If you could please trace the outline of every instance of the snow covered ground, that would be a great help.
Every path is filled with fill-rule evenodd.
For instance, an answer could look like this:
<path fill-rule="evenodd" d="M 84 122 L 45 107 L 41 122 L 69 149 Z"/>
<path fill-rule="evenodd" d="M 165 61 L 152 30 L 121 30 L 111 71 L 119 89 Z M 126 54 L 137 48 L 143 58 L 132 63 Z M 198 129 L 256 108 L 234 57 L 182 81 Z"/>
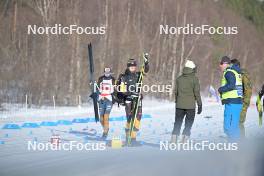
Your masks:
<path fill-rule="evenodd" d="M 205 175 L 254 175 L 260 172 L 258 165 L 264 161 L 262 157 L 264 132 L 263 127 L 259 127 L 258 122 L 258 115 L 255 107 L 251 106 L 248 111 L 247 121 L 245 125 L 247 137 L 251 140 L 241 147 L 240 152 L 225 152 L 221 151 L 207 152 L 193 152 L 159 151 L 159 141 L 168 141 L 173 127 L 174 117 L 174 103 L 163 100 L 159 100 L 146 98 L 143 103 L 143 113 L 152 117 L 142 119 L 140 132 L 137 139 L 143 143 L 142 147 L 115 149 L 109 147 L 104 151 L 29 151 L 27 148 L 27 141 L 48 142 L 53 134 L 58 134 L 63 140 L 70 141 L 77 141 L 82 143 L 93 142 L 89 137 L 68 133 L 72 130 L 77 131 L 83 131 L 85 128 L 97 130 L 97 136 L 101 136 L 101 128 L 99 123 L 92 122 L 84 123 L 73 123 L 72 125 L 42 126 L 38 128 L 2 129 L 6 123 L 13 123 L 21 125 L 25 122 L 33 122 L 40 123 L 44 121 L 71 120 L 75 118 L 84 118 L 93 117 L 92 107 L 88 105 L 80 108 L 76 107 L 58 107 L 54 110 L 53 107 L 47 107 L 40 109 L 17 109 L 12 106 L 6 106 L 9 112 L 1 112 L 0 125 L 0 175 L 79 175 L 134 175 L 133 171 L 139 175 L 149 174 L 154 175 L 174 175 L 174 173 L 199 173 Z M 216 142 L 225 140 L 219 136 L 223 136 L 223 107 L 218 103 L 214 102 L 209 99 L 204 99 L 204 106 L 202 115 L 197 115 L 193 126 L 191 139 L 195 141 L 208 140 Z M 109 141 L 112 137 L 119 136 L 124 140 L 124 129 L 125 121 L 114 121 L 110 122 L 110 128 Z M 110 117 L 119 117 L 125 115 L 124 108 L 120 107 L 114 106 Z M 261 151 L 255 151 L 262 147 Z M 216 164 L 217 168 L 212 169 Z M 212 118 L 203 118 L 207 116 Z M 248 143 L 254 143 L 249 146 Z"/>

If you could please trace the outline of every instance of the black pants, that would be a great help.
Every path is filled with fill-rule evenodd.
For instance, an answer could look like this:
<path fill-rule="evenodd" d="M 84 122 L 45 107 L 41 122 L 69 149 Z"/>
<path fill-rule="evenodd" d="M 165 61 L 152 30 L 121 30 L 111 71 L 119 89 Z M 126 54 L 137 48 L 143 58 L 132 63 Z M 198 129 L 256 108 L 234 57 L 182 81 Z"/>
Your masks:
<path fill-rule="evenodd" d="M 134 105 L 132 101 L 130 102 L 126 102 L 125 104 L 125 108 L 127 120 L 127 123 L 130 123 L 132 116 L 132 114 L 131 113 Z M 142 100 L 141 102 L 140 100 L 138 109 L 136 117 L 140 122 L 142 115 Z"/>
<path fill-rule="evenodd" d="M 180 132 L 182 124 L 184 118 L 185 116 L 185 127 L 182 134 L 188 136 L 190 136 L 191 132 L 191 129 L 194 121 L 195 115 L 195 109 L 176 109 L 175 120 L 174 124 L 174 128 L 172 134 L 179 135 L 180 135 Z"/>
<path fill-rule="evenodd" d="M 142 115 L 142 104 L 141 104 L 142 102 L 140 101 L 140 105 L 139 105 L 136 117 L 134 120 L 134 127 L 131 133 L 132 134 L 129 134 L 130 125 L 131 125 L 130 123 L 132 119 L 132 114 L 133 116 L 132 111 L 134 106 L 133 102 L 127 102 L 126 101 L 125 106 L 127 121 L 125 129 L 126 134 L 127 138 L 129 135 L 131 135 L 131 139 L 136 139 L 137 132 L 139 131 L 140 126 L 140 122 Z"/>

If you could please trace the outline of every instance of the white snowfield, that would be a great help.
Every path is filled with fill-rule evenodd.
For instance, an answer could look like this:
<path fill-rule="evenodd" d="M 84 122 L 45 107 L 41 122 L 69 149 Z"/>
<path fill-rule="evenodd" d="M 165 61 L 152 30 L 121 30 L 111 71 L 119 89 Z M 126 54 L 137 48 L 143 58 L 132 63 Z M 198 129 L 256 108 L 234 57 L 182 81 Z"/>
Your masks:
<path fill-rule="evenodd" d="M 259 127 L 258 122 L 258 114 L 254 105 L 249 108 L 247 118 L 245 125 L 248 140 L 238 145 L 238 151 L 160 151 L 159 141 L 169 141 L 174 122 L 175 104 L 169 101 L 146 98 L 143 102 L 143 114 L 151 115 L 151 118 L 142 119 L 141 124 L 141 129 L 136 140 L 143 142 L 141 147 L 125 147 L 121 149 L 113 149 L 109 147 L 102 151 L 89 151 L 83 150 L 61 151 L 28 151 L 28 141 L 40 143 L 48 143 L 54 134 L 59 135 L 63 142 L 76 141 L 80 143 L 97 143 L 92 136 L 87 137 L 86 135 L 69 133 L 70 130 L 84 132 L 84 129 L 95 129 L 97 132 L 96 136 L 101 136 L 102 131 L 100 123 L 91 122 L 85 123 L 73 123 L 72 125 L 42 126 L 38 128 L 2 129 L 6 123 L 14 123 L 20 125 L 26 122 L 34 122 L 39 123 L 43 121 L 72 120 L 76 118 L 82 118 L 93 117 L 93 110 L 91 105 L 76 107 L 47 107 L 39 109 L 18 109 L 11 105 L 5 106 L 9 111 L 4 112 L 0 112 L 0 176 L 11 175 L 26 176 L 35 175 L 90 175 L 108 175 L 177 175 L 240 175 L 263 175 L 261 168 L 264 161 L 263 142 L 264 132 L 263 127 Z M 207 98 L 202 100 L 204 105 L 202 114 L 196 116 L 192 131 L 191 139 L 196 142 L 207 140 L 214 142 L 225 142 L 223 131 L 223 105 Z M 109 140 L 118 136 L 124 139 L 124 131 L 125 121 L 111 121 L 110 124 Z M 125 115 L 124 107 L 117 107 L 115 104 L 110 117 L 119 117 Z"/>

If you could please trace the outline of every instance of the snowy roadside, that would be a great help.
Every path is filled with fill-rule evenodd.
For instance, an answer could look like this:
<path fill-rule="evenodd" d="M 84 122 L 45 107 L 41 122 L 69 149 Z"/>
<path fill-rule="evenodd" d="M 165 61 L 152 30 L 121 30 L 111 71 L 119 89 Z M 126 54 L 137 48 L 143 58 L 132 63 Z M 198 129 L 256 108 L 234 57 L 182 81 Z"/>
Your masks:
<path fill-rule="evenodd" d="M 92 104 L 85 104 L 79 107 L 69 106 L 59 106 L 55 108 L 50 106 L 46 106 L 39 108 L 34 107 L 26 109 L 25 107 L 21 108 L 18 108 L 19 105 L 13 104 L 3 104 L 4 111 L 0 111 L 0 123 L 9 122 L 17 122 L 34 121 L 51 120 L 55 120 L 68 119 L 80 117 L 93 117 L 93 109 Z M 161 100 L 153 98 L 146 97 L 143 101 L 143 110 L 148 112 L 159 113 L 159 111 L 163 111 L 164 109 L 168 109 L 170 113 L 175 106 L 174 103 L 166 100 Z M 116 104 L 113 107 L 111 115 L 113 116 L 120 115 L 120 114 L 125 115 L 124 107 L 120 106 L 118 108 Z M 203 106 L 212 106 L 219 105 L 219 103 L 211 101 L 210 99 L 204 99 L 205 102 L 209 102 Z"/>
<path fill-rule="evenodd" d="M 31 109 L 27 111 L 11 111 L 8 117 L 1 119 L 0 130 L 0 141 L 5 142 L 0 145 L 0 175 L 65 175 L 120 175 L 125 172 L 128 175 L 174 175 L 176 171 L 179 175 L 184 173 L 204 175 L 208 170 L 206 169 L 215 167 L 219 162 L 223 163 L 220 168 L 214 168 L 215 172 L 220 173 L 225 170 L 224 175 L 231 175 L 235 172 L 233 168 L 238 168 L 242 172 L 241 176 L 251 175 L 259 171 L 260 166 L 254 164 L 262 159 L 256 150 L 260 150 L 263 145 L 258 139 L 263 139 L 264 135 L 263 127 L 258 127 L 258 115 L 254 106 L 250 107 L 248 111 L 248 117 L 245 125 L 247 135 L 251 140 L 248 147 L 241 147 L 241 151 L 234 152 L 226 151 L 190 152 L 164 151 L 160 151 L 158 146 L 160 141 L 169 141 L 174 120 L 175 106 L 173 102 L 146 98 L 143 103 L 144 104 L 143 113 L 151 115 L 152 118 L 142 119 L 140 131 L 136 140 L 144 142 L 142 147 L 132 148 L 124 148 L 117 150 L 109 148 L 105 151 L 33 151 L 27 151 L 27 141 L 48 142 L 55 131 L 63 139 L 80 142 L 82 143 L 93 142 L 86 136 L 70 134 L 70 130 L 82 131 L 85 128 L 95 129 L 100 137 L 102 130 L 100 124 L 95 122 L 83 123 L 74 123 L 71 125 L 61 125 L 49 127 L 43 126 L 39 128 L 24 128 L 16 130 L 2 129 L 2 125 L 6 122 L 12 122 L 20 123 L 30 121 L 53 121 L 61 119 L 69 119 L 85 117 L 93 117 L 92 107 L 88 105 L 79 109 L 78 107 L 59 107 L 55 109 L 48 107 L 40 109 Z M 196 116 L 192 131 L 191 140 L 197 141 L 206 140 L 215 141 L 224 140 L 218 136 L 223 135 L 223 108 L 220 104 L 209 99 L 204 99 L 204 110 L 202 114 Z M 108 140 L 115 136 L 120 136 L 124 139 L 124 131 L 125 121 L 114 121 L 110 123 L 110 129 Z M 123 107 L 114 106 L 111 116 L 123 116 L 125 112 Z M 201 168 L 199 171 L 188 168 L 190 167 Z M 152 146 L 144 145 L 144 143 L 152 144 Z M 128 163 L 133 163 L 133 169 Z M 188 167 L 181 168 L 182 164 Z M 212 118 L 203 118 L 207 116 Z"/>
<path fill-rule="evenodd" d="M 143 120 L 141 124 L 141 136 L 142 140 L 149 139 L 155 139 L 154 143 L 160 140 L 168 140 L 173 126 L 175 110 L 175 104 L 166 100 L 160 100 L 146 97 L 143 102 L 143 114 L 148 114 L 153 118 Z M 54 110 L 53 107 L 44 107 L 39 109 L 35 108 L 25 110 L 13 111 L 11 106 L 5 117 L 0 117 L 0 129 L 6 123 L 11 123 L 36 122 L 47 121 L 68 120 L 72 120 L 75 118 L 93 118 L 93 110 L 91 105 L 86 105 L 80 108 L 76 107 L 58 107 Z M 223 135 L 223 107 L 220 103 L 216 102 L 212 99 L 207 98 L 203 98 L 203 102 L 204 106 L 202 114 L 196 116 L 192 131 L 192 138 L 196 139 L 217 138 L 221 135 Z M 251 106 L 248 111 L 248 117 L 245 125 L 247 128 L 247 132 L 249 136 L 261 136 L 264 132 L 258 125 L 258 115 L 255 106 Z M 120 122 L 110 122 L 111 129 L 110 134 L 123 134 L 124 121 Z M 94 128 L 98 131 L 102 131 L 100 125 L 93 122 L 91 122 L 84 124 L 73 124 L 71 127 L 79 130 L 87 126 Z M 112 110 L 111 117 L 119 117 L 125 115 L 124 107 L 118 107 L 115 105 Z M 0 132 L 4 133 L 2 129 Z M 63 128 L 58 126 L 57 128 Z M 210 118 L 203 118 L 208 117 Z"/>

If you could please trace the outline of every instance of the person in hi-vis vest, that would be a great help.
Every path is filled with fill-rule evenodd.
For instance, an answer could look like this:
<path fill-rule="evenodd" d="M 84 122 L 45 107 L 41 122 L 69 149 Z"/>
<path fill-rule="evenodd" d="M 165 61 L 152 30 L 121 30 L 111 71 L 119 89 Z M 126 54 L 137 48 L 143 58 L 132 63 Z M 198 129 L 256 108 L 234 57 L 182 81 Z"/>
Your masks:
<path fill-rule="evenodd" d="M 235 65 L 231 65 L 231 61 L 229 57 L 226 56 L 222 57 L 219 67 L 223 73 L 223 74 L 221 82 L 221 86 L 218 90 L 218 93 L 219 91 L 222 102 L 222 103 L 225 107 L 224 114 L 224 131 L 227 136 L 230 140 L 237 140 L 240 136 L 239 122 L 240 120 L 240 114 L 242 110 L 243 102 L 242 103 L 243 93 L 243 87 L 242 80 L 241 71 L 239 67 Z"/>

